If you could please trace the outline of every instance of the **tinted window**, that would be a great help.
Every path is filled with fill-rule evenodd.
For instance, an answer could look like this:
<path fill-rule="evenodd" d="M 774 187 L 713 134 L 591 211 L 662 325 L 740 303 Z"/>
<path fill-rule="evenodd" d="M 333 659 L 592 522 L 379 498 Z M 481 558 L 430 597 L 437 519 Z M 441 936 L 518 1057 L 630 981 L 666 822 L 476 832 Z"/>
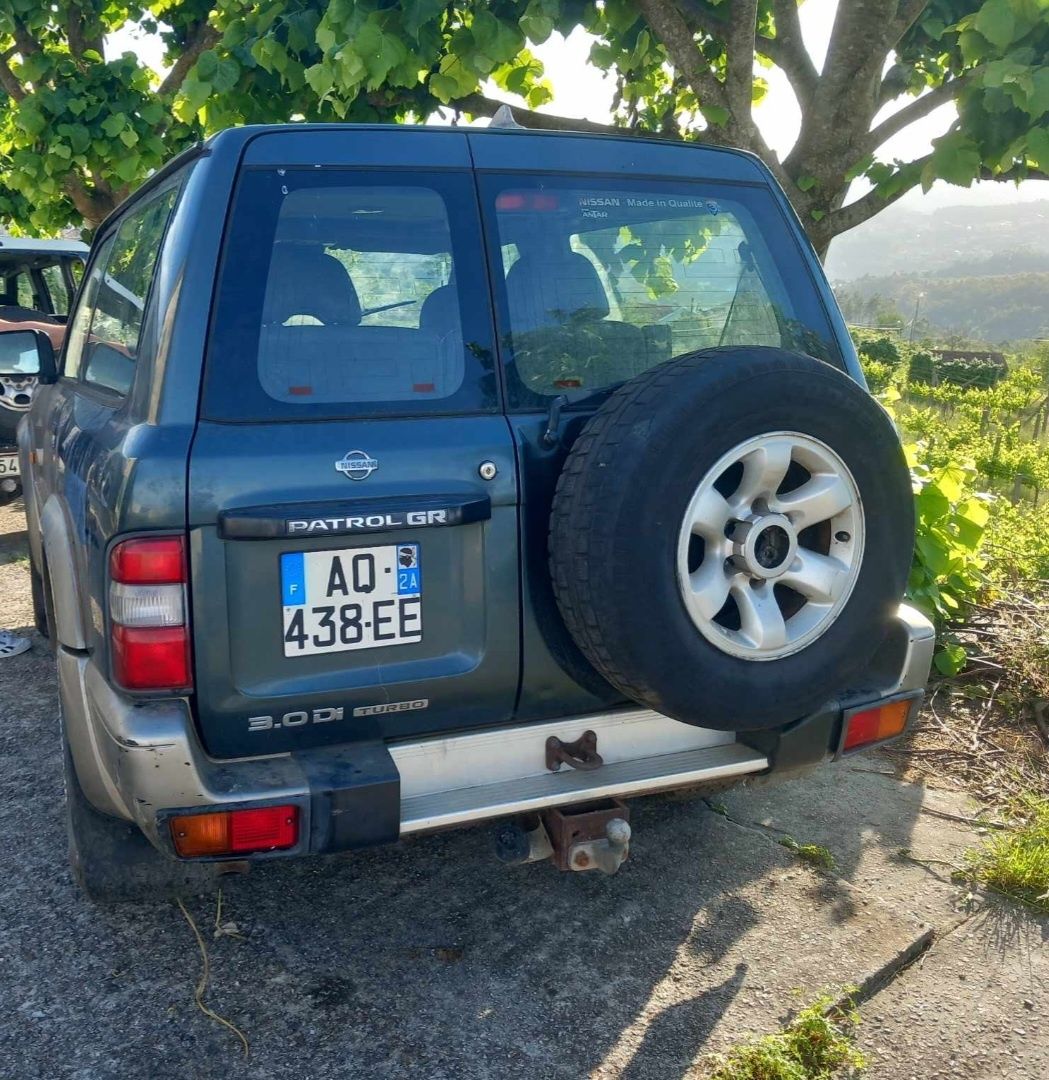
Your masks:
<path fill-rule="evenodd" d="M 770 195 L 762 189 L 637 181 L 552 179 L 527 181 L 489 177 L 484 180 L 489 212 L 494 220 L 499 256 L 497 283 L 505 330 L 502 349 L 508 362 L 511 405 L 528 406 L 554 395 L 588 392 L 619 383 L 655 365 L 695 350 L 724 345 L 770 345 L 837 360 L 827 319 L 791 234 Z"/>
<path fill-rule="evenodd" d="M 241 177 L 224 254 L 206 376 L 205 412 L 219 418 L 257 419 L 472 411 L 493 408 L 496 398 L 487 304 L 461 300 L 485 295 L 475 203 L 468 176 L 419 177 L 410 173 L 379 175 L 371 171 L 253 169 Z"/>
<path fill-rule="evenodd" d="M 99 247 L 91 264 L 91 268 L 74 310 L 69 321 L 63 363 L 63 374 L 72 379 L 77 377 L 92 321 L 98 289 L 113 247 L 115 235 L 111 234 Z"/>

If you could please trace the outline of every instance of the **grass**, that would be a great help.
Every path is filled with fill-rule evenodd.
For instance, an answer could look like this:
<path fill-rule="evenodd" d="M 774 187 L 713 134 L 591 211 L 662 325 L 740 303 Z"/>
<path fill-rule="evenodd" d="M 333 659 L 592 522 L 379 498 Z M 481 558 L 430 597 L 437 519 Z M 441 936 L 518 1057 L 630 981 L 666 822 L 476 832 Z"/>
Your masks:
<path fill-rule="evenodd" d="M 836 864 L 835 858 L 828 848 L 820 845 L 810 844 L 800 844 L 789 836 L 785 836 L 777 842 L 792 852 L 799 859 L 822 870 L 833 870 Z"/>
<path fill-rule="evenodd" d="M 980 849 L 970 854 L 965 876 L 992 890 L 1049 915 L 1049 799 L 1028 796 L 1019 800 L 1016 809 L 1018 824 L 1014 829 L 999 833 L 988 839 Z"/>
<path fill-rule="evenodd" d="M 866 1058 L 853 1044 L 851 1036 L 860 1019 L 850 995 L 838 1004 L 829 996 L 823 996 L 799 1012 L 783 1031 L 758 1038 L 735 1048 L 719 1059 L 708 1080 L 826 1080 L 843 1069 L 854 1076 L 867 1066 Z"/>

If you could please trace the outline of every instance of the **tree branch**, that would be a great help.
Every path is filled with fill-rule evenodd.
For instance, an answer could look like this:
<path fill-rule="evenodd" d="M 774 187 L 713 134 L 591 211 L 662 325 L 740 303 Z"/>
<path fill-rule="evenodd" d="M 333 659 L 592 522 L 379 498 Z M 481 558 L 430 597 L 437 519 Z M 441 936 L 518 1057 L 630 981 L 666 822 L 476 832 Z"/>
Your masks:
<path fill-rule="evenodd" d="M 871 130 L 867 138 L 863 140 L 866 153 L 875 150 L 893 136 L 918 120 L 923 118 L 942 105 L 952 101 L 958 88 L 975 75 L 976 68 L 958 77 L 945 82 L 923 94 L 892 114 Z"/>
<path fill-rule="evenodd" d="M 775 20 L 775 39 L 770 39 L 759 35 L 756 48 L 779 66 L 787 76 L 803 108 L 815 92 L 819 74 L 805 45 L 801 31 L 797 0 L 773 0 L 773 9 Z"/>
<path fill-rule="evenodd" d="M 1009 169 L 1001 172 L 995 172 L 984 166 L 976 179 L 1000 182 L 1008 181 L 1017 182 L 1024 180 L 1034 180 L 1049 181 L 1049 171 L 1025 166 L 1014 166 Z"/>
<path fill-rule="evenodd" d="M 754 76 L 754 59 L 757 13 L 757 0 L 734 0 L 731 19 L 726 40 L 726 59 L 725 94 L 728 107 L 738 124 L 751 120 Z"/>
<path fill-rule="evenodd" d="M 693 32 L 674 4 L 665 0 L 639 0 L 639 5 L 647 23 L 666 50 L 671 62 L 686 81 L 696 97 L 702 110 L 703 105 L 713 105 L 729 111 L 725 87 L 717 78 L 693 40 Z"/>
<path fill-rule="evenodd" d="M 900 0 L 898 7 L 896 18 L 890 21 L 889 29 L 885 42 L 887 52 L 894 49 L 919 18 L 928 6 L 930 0 Z"/>
<path fill-rule="evenodd" d="M 827 233 L 827 240 L 863 223 L 895 202 L 919 183 L 922 167 L 932 158 L 931 154 L 914 161 L 907 166 L 913 169 L 913 181 L 903 184 L 889 196 L 880 193 L 876 187 L 860 198 L 828 214 L 818 222 L 817 233 Z"/>
<path fill-rule="evenodd" d="M 158 95 L 163 96 L 176 93 L 179 89 L 192 68 L 202 54 L 212 48 L 219 40 L 221 36 L 220 32 L 208 24 L 206 19 L 196 24 L 187 41 L 184 50 L 158 88 Z"/>
<path fill-rule="evenodd" d="M 594 122 L 589 120 L 542 113 L 511 103 L 490 98 L 478 92 L 455 100 L 450 106 L 478 116 L 493 116 L 500 107 L 507 105 L 523 126 L 538 130 L 580 131 L 652 138 L 661 138 L 680 142 L 680 135 L 643 131 Z"/>
<path fill-rule="evenodd" d="M 82 178 L 74 173 L 70 173 L 63 181 L 63 190 L 73 203 L 89 228 L 96 228 L 116 206 L 116 200 L 109 194 L 90 189 Z"/>
<path fill-rule="evenodd" d="M 16 17 L 13 21 L 13 35 L 19 54 L 24 58 L 42 51 L 40 45 L 32 36 L 23 22 Z"/>
<path fill-rule="evenodd" d="M 25 91 L 13 73 L 8 62 L 10 55 L 10 51 L 0 56 L 0 86 L 14 102 L 21 102 L 27 96 Z"/>
<path fill-rule="evenodd" d="M 85 51 L 93 50 L 102 55 L 104 46 L 102 41 L 97 37 L 90 36 L 85 29 L 84 9 L 77 4 L 71 4 L 69 8 L 66 26 L 68 41 L 71 55 L 77 59 L 81 59 Z"/>

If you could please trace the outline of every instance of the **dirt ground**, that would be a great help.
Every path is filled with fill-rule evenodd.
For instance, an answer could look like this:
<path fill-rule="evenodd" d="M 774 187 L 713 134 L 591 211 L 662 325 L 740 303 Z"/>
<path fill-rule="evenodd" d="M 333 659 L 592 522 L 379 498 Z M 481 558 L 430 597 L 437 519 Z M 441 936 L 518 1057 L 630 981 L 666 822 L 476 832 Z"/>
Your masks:
<path fill-rule="evenodd" d="M 224 889 L 221 916 L 214 895 L 187 904 L 210 954 L 206 1004 L 242 1029 L 251 1049 L 194 1003 L 202 956 L 184 913 L 171 901 L 101 910 L 78 895 L 67 872 L 53 663 L 38 636 L 30 653 L 0 663 L 0 979 L 6 1007 L 0 1017 L 0 1075 L 21 1078 L 328 1077 L 525 1078 L 701 1078 L 712 1053 L 753 1032 L 770 1032 L 825 987 L 864 986 L 862 1043 L 874 1060 L 871 1076 L 886 1080 L 913 1076 L 1043 1078 L 1049 1074 L 1049 1042 L 1038 1022 L 1049 1010 L 1049 923 L 964 892 L 944 867 L 981 838 L 967 822 L 978 810 L 964 795 L 897 781 L 886 758 L 856 759 L 789 784 L 741 789 L 712 800 L 657 798 L 635 801 L 632 857 L 616 877 L 559 873 L 547 865 L 508 869 L 495 862 L 487 828 L 456 831 L 342 858 L 273 863 Z M 0 624 L 30 632 L 31 615 L 23 519 L 17 506 L 0 509 Z M 830 848 L 836 869 L 823 873 L 800 863 L 779 841 L 785 836 Z"/>

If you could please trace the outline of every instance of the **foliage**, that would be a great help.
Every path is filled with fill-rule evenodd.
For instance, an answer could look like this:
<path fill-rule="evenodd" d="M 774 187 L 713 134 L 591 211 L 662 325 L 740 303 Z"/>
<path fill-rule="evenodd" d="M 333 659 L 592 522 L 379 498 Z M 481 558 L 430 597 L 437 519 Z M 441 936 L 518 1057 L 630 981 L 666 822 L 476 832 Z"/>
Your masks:
<path fill-rule="evenodd" d="M 900 352 L 896 344 L 892 339 L 885 336 L 872 339 L 862 338 L 857 345 L 860 355 L 868 359 L 882 364 L 894 366 L 900 362 Z"/>
<path fill-rule="evenodd" d="M 895 368 L 890 364 L 868 359 L 861 351 L 860 356 L 861 365 L 870 391 L 876 395 L 882 393 L 888 389 L 892 383 L 895 372 Z"/>
<path fill-rule="evenodd" d="M 218 35 L 206 24 L 210 6 L 203 0 L 160 0 L 151 7 L 108 0 L 97 3 L 63 0 L 45 6 L 31 0 L 5 0 L 0 5 L 0 219 L 12 226 L 37 233 L 53 233 L 73 222 L 93 226 L 154 169 L 204 133 L 193 117 L 181 121 L 171 112 L 184 70 Z M 105 38 L 121 27 L 141 19 L 162 39 L 173 71 L 163 82 L 132 53 L 106 59 Z"/>
<path fill-rule="evenodd" d="M 854 997 L 850 995 L 840 1005 L 828 996 L 821 997 L 798 1013 L 782 1032 L 762 1037 L 737 1047 L 719 1060 L 709 1080 L 826 1080 L 840 1070 L 863 1070 L 867 1064 L 866 1058 L 852 1043 L 852 1034 L 860 1019 L 854 1004 Z"/>
<path fill-rule="evenodd" d="M 1010 898 L 1028 905 L 1045 914 L 1049 914 L 1049 800 L 1029 796 L 1018 800 L 1016 807 L 1018 822 L 1014 828 L 994 835 L 977 851 L 970 855 L 967 877 Z"/>
<path fill-rule="evenodd" d="M 908 584 L 908 596 L 941 630 L 964 615 L 967 606 L 977 598 L 986 581 L 986 562 L 981 553 L 984 530 L 990 515 L 988 501 L 975 491 L 977 472 L 972 462 L 954 463 L 933 469 L 923 460 L 925 445 L 918 444 L 907 448 L 915 491 L 917 526 L 914 558 Z M 963 648 L 947 639 L 936 656 L 936 666 L 943 674 L 954 674 L 964 665 L 965 655 Z"/>
<path fill-rule="evenodd" d="M 778 841 L 780 845 L 788 849 L 800 860 L 820 869 L 833 870 L 836 865 L 836 861 L 831 851 L 825 846 L 813 844 L 800 844 L 790 836 L 785 836 Z"/>
<path fill-rule="evenodd" d="M 521 118 L 533 126 L 602 129 L 602 125 L 537 113 L 553 96 L 534 50 L 554 33 L 582 28 L 595 38 L 589 61 L 614 79 L 614 127 L 668 138 L 735 143 L 762 156 L 781 180 L 817 246 L 871 216 L 912 187 L 939 177 L 965 186 L 979 176 L 1017 178 L 1049 169 L 1049 136 L 1042 120 L 1049 111 L 1049 0 L 930 0 L 916 17 L 909 3 L 887 19 L 882 0 L 841 0 L 825 63 L 819 69 L 804 47 L 794 0 L 753 0 L 728 14 L 721 0 L 255 0 L 55 1 L 3 0 L 0 4 L 0 83 L 8 98 L 0 103 L 0 160 L 8 180 L 0 214 L 42 232 L 79 220 L 92 225 L 164 158 L 204 134 L 233 123 L 297 119 L 371 121 L 426 119 L 445 106 L 472 115 L 491 115 L 503 98 L 522 103 Z M 754 60 L 782 68 L 803 111 L 800 141 L 781 163 L 764 142 L 751 112 L 768 88 L 764 76 L 754 76 Z M 961 118 L 925 157 L 910 162 L 878 159 L 887 139 L 949 100 L 958 100 Z M 105 38 L 132 24 L 163 41 L 170 70 L 162 81 L 132 54 L 105 59 Z M 843 207 L 847 187 L 861 174 L 874 186 L 871 193 Z M 858 67 L 855 41 L 865 44 Z"/>
<path fill-rule="evenodd" d="M 937 380 L 937 371 L 935 363 L 931 354 L 923 351 L 916 351 L 909 360 L 907 370 L 907 383 L 917 385 L 934 385 Z"/>
<path fill-rule="evenodd" d="M 970 386 L 988 389 L 997 385 L 1007 373 L 1007 366 L 1003 363 L 998 363 L 991 359 L 972 357 L 957 357 L 945 358 L 941 357 L 934 366 L 939 380 L 961 386 Z"/>

